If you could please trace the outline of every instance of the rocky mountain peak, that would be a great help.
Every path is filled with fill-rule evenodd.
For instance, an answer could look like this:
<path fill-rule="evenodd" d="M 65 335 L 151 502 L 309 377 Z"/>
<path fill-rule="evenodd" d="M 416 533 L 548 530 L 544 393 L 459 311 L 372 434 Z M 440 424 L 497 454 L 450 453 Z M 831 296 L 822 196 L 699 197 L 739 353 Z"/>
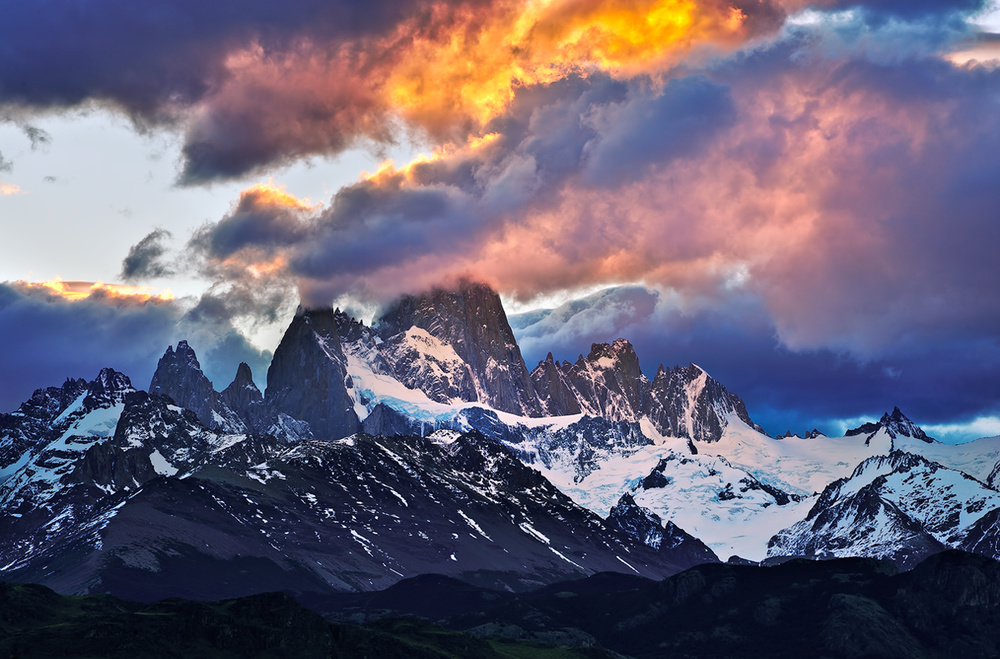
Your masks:
<path fill-rule="evenodd" d="M 869 422 L 847 431 L 845 436 L 853 436 L 862 434 L 871 435 L 884 428 L 893 440 L 899 435 L 921 440 L 928 443 L 936 441 L 927 435 L 924 431 L 901 412 L 898 406 L 894 406 L 892 413 L 884 413 L 879 422 Z"/>
<path fill-rule="evenodd" d="M 102 368 L 96 379 L 88 384 L 89 396 L 121 400 L 125 394 L 135 391 L 129 379 L 125 374 L 118 372 L 111 368 Z"/>
<path fill-rule="evenodd" d="M 249 365 L 245 362 L 241 362 L 238 366 L 236 375 L 233 381 L 229 386 L 230 387 L 250 388 L 257 389 L 257 388 L 253 381 L 252 371 Z"/>
<path fill-rule="evenodd" d="M 67 378 L 61 387 L 51 387 L 36 389 L 30 398 L 19 406 L 16 414 L 24 417 L 42 420 L 51 420 L 57 416 L 63 411 L 87 389 L 89 383 L 83 378 Z"/>
<path fill-rule="evenodd" d="M 647 545 L 669 555 L 683 565 L 694 565 L 719 562 L 718 558 L 708 546 L 670 521 L 664 523 L 660 517 L 649 509 L 639 506 L 632 495 L 626 492 L 620 498 L 617 504 L 612 507 L 604 523 L 609 527 L 619 529 L 638 539 Z"/>
<path fill-rule="evenodd" d="M 98 408 L 107 408 L 123 402 L 128 394 L 136 392 L 127 376 L 110 368 L 103 368 L 95 379 L 86 384 L 87 394 L 83 402 L 83 409 L 92 410 Z"/>
<path fill-rule="evenodd" d="M 568 378 L 577 394 L 582 409 L 588 413 L 603 416 L 616 421 L 620 420 L 637 421 L 642 414 L 650 388 L 650 383 L 642 373 L 637 354 L 629 341 L 620 338 L 611 343 L 594 343 L 586 358 L 582 358 L 566 370 Z"/>
<path fill-rule="evenodd" d="M 201 367 L 194 350 L 190 346 L 186 340 L 179 340 L 174 354 L 178 359 L 186 363 L 194 368 L 201 369 Z"/>
<path fill-rule="evenodd" d="M 334 322 L 338 329 L 338 334 L 341 342 L 354 342 L 371 335 L 371 330 L 365 326 L 364 322 L 360 321 L 338 308 L 333 313 Z"/>
<path fill-rule="evenodd" d="M 624 375 L 635 377 L 642 375 L 638 357 L 631 343 L 623 338 L 618 338 L 612 343 L 594 343 L 585 361 L 589 362 L 593 367 L 606 369 L 613 368 L 621 370 Z"/>
<path fill-rule="evenodd" d="M 892 436 L 900 435 L 907 436 L 930 443 L 936 440 L 927 435 L 922 429 L 903 414 L 898 406 L 894 406 L 892 413 L 885 413 L 879 423 L 888 430 Z"/>
<path fill-rule="evenodd" d="M 690 363 L 687 367 L 676 366 L 671 369 L 660 368 L 652 384 L 652 393 L 648 410 L 649 416 L 659 431 L 665 435 L 687 437 L 696 441 L 710 442 L 718 441 L 733 415 L 748 426 L 763 433 L 763 429 L 752 421 L 742 400 L 695 363 Z"/>
<path fill-rule="evenodd" d="M 658 549 L 663 539 L 663 523 L 661 518 L 651 511 L 638 505 L 631 494 L 626 492 L 620 498 L 617 504 L 612 507 L 606 520 L 606 525 L 621 529 L 654 549 Z"/>
<path fill-rule="evenodd" d="M 557 363 L 550 351 L 545 360 L 539 363 L 530 374 L 536 394 L 541 405 L 544 415 L 557 416 L 578 414 L 582 411 L 577 396 L 575 389 L 569 378 L 571 367 L 567 362 Z"/>
<path fill-rule="evenodd" d="M 388 308 L 375 323 L 374 329 L 385 343 L 400 348 L 395 355 L 391 349 L 384 354 L 388 362 L 407 385 L 426 391 L 447 391 L 464 401 L 484 403 L 506 412 L 536 416 L 542 413 L 532 381 L 507 318 L 499 295 L 486 284 L 463 279 L 454 289 L 437 288 L 418 296 L 406 295 Z M 425 355 L 436 361 L 438 368 L 413 371 L 413 361 Z M 443 374 L 427 382 L 427 377 L 438 372 Z"/>
<path fill-rule="evenodd" d="M 277 415 L 283 414 L 308 423 L 312 434 L 319 439 L 336 439 L 350 435 L 360 430 L 360 422 L 354 408 L 354 402 L 347 390 L 350 385 L 337 316 L 332 308 L 307 309 L 300 307 L 277 347 L 268 370 L 265 400 L 270 413 Z"/>
<path fill-rule="evenodd" d="M 813 429 L 802 434 L 794 433 L 790 430 L 776 436 L 776 439 L 786 439 L 794 437 L 802 439 L 815 439 L 821 437 L 826 437 L 826 435 L 817 429 Z"/>
<path fill-rule="evenodd" d="M 251 368 L 244 361 L 238 365 L 236 376 L 230 385 L 220 393 L 220 399 L 222 403 L 236 414 L 244 423 L 248 429 L 254 432 L 262 432 L 266 430 L 267 415 L 264 406 L 262 394 L 254 382 Z"/>
<path fill-rule="evenodd" d="M 177 404 L 194 411 L 200 421 L 208 428 L 214 425 L 213 410 L 218 402 L 218 395 L 211 382 L 202 371 L 195 352 L 185 340 L 180 340 L 175 350 L 169 346 L 159 361 L 149 386 L 149 394 L 167 396 Z"/>

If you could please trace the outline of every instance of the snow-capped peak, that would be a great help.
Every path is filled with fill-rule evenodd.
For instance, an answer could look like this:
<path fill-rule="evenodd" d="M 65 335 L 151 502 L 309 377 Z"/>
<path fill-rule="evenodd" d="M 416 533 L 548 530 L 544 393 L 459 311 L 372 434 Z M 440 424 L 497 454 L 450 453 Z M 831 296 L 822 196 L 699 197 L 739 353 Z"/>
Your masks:
<path fill-rule="evenodd" d="M 853 436 L 861 434 L 871 435 L 884 428 L 890 437 L 894 439 L 898 436 L 905 436 L 931 443 L 937 441 L 930 437 L 917 425 L 903 414 L 896 405 L 891 413 L 885 413 L 877 423 L 870 422 L 853 429 L 847 431 L 846 436 Z"/>

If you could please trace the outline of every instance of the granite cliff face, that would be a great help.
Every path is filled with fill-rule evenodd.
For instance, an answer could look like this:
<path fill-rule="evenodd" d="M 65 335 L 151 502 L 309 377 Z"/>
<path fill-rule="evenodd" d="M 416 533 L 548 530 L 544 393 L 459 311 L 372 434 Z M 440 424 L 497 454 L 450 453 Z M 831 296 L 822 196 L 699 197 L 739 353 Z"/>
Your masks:
<path fill-rule="evenodd" d="M 275 351 L 267 376 L 266 403 L 270 412 L 276 416 L 285 415 L 293 419 L 307 422 L 312 436 L 318 439 L 336 439 L 348 436 L 360 430 L 360 421 L 354 409 L 354 402 L 348 391 L 351 383 L 333 309 L 299 310 Z"/>
<path fill-rule="evenodd" d="M 742 400 L 697 365 L 691 364 L 686 367 L 676 366 L 669 370 L 660 367 L 652 383 L 650 400 L 647 413 L 659 432 L 664 435 L 686 437 L 699 442 L 709 442 L 718 441 L 733 416 L 752 428 L 762 431 L 751 419 Z"/>
<path fill-rule="evenodd" d="M 265 405 L 271 424 L 280 416 L 308 423 L 312 432 L 331 437 L 345 436 L 357 430 L 431 432 L 442 420 L 414 418 L 410 397 L 456 407 L 475 403 L 494 410 L 532 418 L 584 414 L 607 421 L 635 423 L 648 418 L 660 434 L 688 438 L 697 442 L 716 442 L 733 419 L 755 428 L 742 401 L 697 366 L 660 371 L 652 382 L 643 374 L 634 348 L 626 339 L 594 344 L 586 357 L 581 355 L 575 363 L 557 361 L 550 356 L 529 373 L 496 293 L 483 284 L 464 281 L 454 290 L 437 289 L 419 296 L 406 296 L 387 308 L 370 328 L 339 310 L 313 310 L 299 313 L 285 334 L 269 370 Z M 387 380 L 418 394 L 397 390 L 382 401 Z M 248 428 L 262 427 L 251 419 Z"/>
<path fill-rule="evenodd" d="M 650 391 L 650 383 L 641 371 L 638 358 L 630 342 L 624 339 L 619 339 L 611 343 L 595 343 L 586 357 L 580 356 L 574 364 L 546 359 L 533 370 L 532 377 L 538 390 L 544 392 L 543 403 L 551 415 L 562 415 L 582 412 L 616 421 L 637 421 L 644 412 Z"/>
<path fill-rule="evenodd" d="M 194 350 L 186 340 L 180 340 L 175 349 L 169 346 L 160 361 L 150 383 L 149 392 L 154 395 L 166 397 L 181 407 L 193 411 L 204 426 L 221 431 L 234 433 L 261 432 L 266 430 L 270 416 L 264 407 L 261 394 L 254 384 L 249 366 L 244 363 L 238 368 L 235 380 L 220 394 L 203 372 Z"/>
<path fill-rule="evenodd" d="M 528 416 L 539 416 L 542 412 L 529 374 L 498 294 L 484 284 L 464 281 L 454 290 L 436 289 L 421 296 L 406 296 L 390 307 L 374 325 L 379 336 L 386 345 L 382 352 L 399 380 L 408 386 L 425 391 L 432 399 L 444 402 L 450 399 L 484 403 L 498 410 Z"/>
<path fill-rule="evenodd" d="M 238 367 L 234 380 L 219 394 L 219 400 L 242 420 L 248 432 L 265 433 L 269 427 L 270 416 L 267 411 L 262 394 L 254 382 L 252 372 L 248 364 L 241 362 Z"/>
<path fill-rule="evenodd" d="M 186 340 L 180 340 L 175 349 L 169 346 L 159 361 L 149 386 L 149 393 L 170 398 L 179 406 L 192 410 L 205 426 L 219 425 L 213 413 L 218 408 L 219 396 L 210 380 L 204 375 L 195 353 Z"/>
<path fill-rule="evenodd" d="M 545 360 L 541 362 L 530 373 L 538 399 L 544 413 L 549 416 L 573 415 L 581 413 L 581 407 L 568 376 L 571 366 L 569 362 L 556 363 L 550 351 Z"/>

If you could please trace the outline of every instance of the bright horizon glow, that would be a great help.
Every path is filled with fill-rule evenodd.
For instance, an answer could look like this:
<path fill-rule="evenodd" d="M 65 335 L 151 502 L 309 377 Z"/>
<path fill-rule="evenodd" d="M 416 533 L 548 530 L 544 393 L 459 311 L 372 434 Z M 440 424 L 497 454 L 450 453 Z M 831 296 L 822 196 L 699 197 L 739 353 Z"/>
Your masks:
<path fill-rule="evenodd" d="M 169 288 L 161 290 L 148 286 L 143 286 L 116 284 L 106 284 L 102 282 L 94 282 L 56 279 L 38 282 L 16 281 L 12 283 L 14 287 L 28 289 L 41 289 L 69 301 L 77 301 L 97 296 L 125 300 L 133 302 L 164 302 L 173 300 L 174 296 Z"/>

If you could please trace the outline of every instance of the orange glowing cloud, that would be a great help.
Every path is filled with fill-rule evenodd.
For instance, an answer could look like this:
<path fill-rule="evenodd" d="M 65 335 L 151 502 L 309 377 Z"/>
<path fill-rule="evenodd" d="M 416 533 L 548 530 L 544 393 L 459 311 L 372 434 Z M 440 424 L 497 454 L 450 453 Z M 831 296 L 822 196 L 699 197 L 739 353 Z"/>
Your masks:
<path fill-rule="evenodd" d="M 459 17 L 445 34 L 413 35 L 402 29 L 395 43 L 387 42 L 382 46 L 397 48 L 404 42 L 407 53 L 391 70 L 384 86 L 389 106 L 408 119 L 434 129 L 445 130 L 456 117 L 466 117 L 480 126 L 504 112 L 520 86 L 551 83 L 569 75 L 585 75 L 596 70 L 620 77 L 662 72 L 699 43 L 730 47 L 746 38 L 745 13 L 727 4 L 690 0 L 640 0 L 623 4 L 606 0 L 542 0 L 505 5 L 503 9 L 484 19 L 473 11 Z"/>
<path fill-rule="evenodd" d="M 280 207 L 295 210 L 311 211 L 321 207 L 322 203 L 314 203 L 308 198 L 298 198 L 287 192 L 285 185 L 277 184 L 272 179 L 265 183 L 258 183 L 241 191 L 239 205 L 267 206 L 275 208 Z"/>
<path fill-rule="evenodd" d="M 15 287 L 25 292 L 42 292 L 54 295 L 68 301 L 77 301 L 91 298 L 141 304 L 149 302 L 156 303 L 169 301 L 175 299 L 169 288 L 159 291 L 151 287 L 113 284 L 74 280 L 63 280 L 57 277 L 53 280 L 39 282 L 17 281 L 12 283 Z"/>
<path fill-rule="evenodd" d="M 192 237 L 189 246 L 200 256 L 203 274 L 214 277 L 258 283 L 271 281 L 282 276 L 287 267 L 287 260 L 284 251 L 289 245 L 306 239 L 306 234 L 317 213 L 321 211 L 323 205 L 306 198 L 299 198 L 288 192 L 284 186 L 269 181 L 251 186 L 241 191 L 239 199 L 228 214 L 218 224 L 205 226 Z"/>
<path fill-rule="evenodd" d="M 378 185 L 383 185 L 394 179 L 401 179 L 414 184 L 416 171 L 423 165 L 471 156 L 486 148 L 500 137 L 499 133 L 493 132 L 478 136 L 470 136 L 464 146 L 457 146 L 452 143 L 446 143 L 432 150 L 430 154 L 420 153 L 407 163 L 400 167 L 391 159 L 384 161 L 374 173 L 362 172 L 359 180 L 369 181 Z"/>
<path fill-rule="evenodd" d="M 736 47 L 761 30 L 761 23 L 724 0 L 634 0 L 624 3 L 607 0 L 499 0 L 487 8 L 434 7 L 429 14 L 400 23 L 387 35 L 329 43 L 306 37 L 281 50 L 254 43 L 230 53 L 224 63 L 226 75 L 196 109 L 186 137 L 184 181 L 195 182 L 244 174 L 293 157 L 333 153 L 371 142 L 392 143 L 401 129 L 414 131 L 419 139 L 429 136 L 436 144 L 452 143 L 463 148 L 470 135 L 481 135 L 487 123 L 508 111 L 519 89 L 599 73 L 621 79 L 647 74 L 657 81 L 687 55 Z"/>
<path fill-rule="evenodd" d="M 23 193 L 18 185 L 0 183 L 0 197 L 17 195 Z"/>
<path fill-rule="evenodd" d="M 233 273 L 244 272 L 253 280 L 264 280 L 270 277 L 281 275 L 287 267 L 287 259 L 280 255 L 269 259 L 254 259 L 252 254 L 245 251 L 223 260 L 218 266 L 226 271 Z"/>

